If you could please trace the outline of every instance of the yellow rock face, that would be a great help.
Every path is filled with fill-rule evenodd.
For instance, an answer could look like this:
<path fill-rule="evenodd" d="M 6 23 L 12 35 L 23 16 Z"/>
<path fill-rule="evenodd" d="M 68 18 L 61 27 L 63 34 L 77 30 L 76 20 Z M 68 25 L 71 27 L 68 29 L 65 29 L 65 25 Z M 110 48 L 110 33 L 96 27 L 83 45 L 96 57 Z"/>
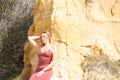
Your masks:
<path fill-rule="evenodd" d="M 84 63 L 86 59 L 86 57 L 96 55 L 104 55 L 108 56 L 111 61 L 115 61 L 120 59 L 120 30 L 120 0 L 34 0 L 35 4 L 34 13 L 34 21 L 28 32 L 28 36 L 31 35 L 38 35 L 43 31 L 48 31 L 51 33 L 52 39 L 51 37 L 52 44 L 56 45 L 58 52 L 58 61 L 55 67 L 54 68 L 54 75 L 51 80 L 83 80 L 83 74 L 85 74 L 81 67 L 82 63 Z M 34 48 L 28 43 L 26 43 L 24 49 L 24 68 L 20 76 L 14 79 L 17 80 L 27 80 L 29 77 L 33 72 L 34 71 L 38 61 L 37 58 L 37 54 Z"/>

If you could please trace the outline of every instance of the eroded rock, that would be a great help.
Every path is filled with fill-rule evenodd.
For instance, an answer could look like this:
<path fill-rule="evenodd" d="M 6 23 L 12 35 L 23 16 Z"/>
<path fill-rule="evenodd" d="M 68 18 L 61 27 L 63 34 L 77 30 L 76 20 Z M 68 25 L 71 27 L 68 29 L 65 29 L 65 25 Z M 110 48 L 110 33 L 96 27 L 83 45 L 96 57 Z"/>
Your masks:
<path fill-rule="evenodd" d="M 99 78 L 95 75 L 97 75 L 97 72 L 87 70 L 85 71 L 80 67 L 84 64 L 88 62 L 88 57 L 97 55 L 100 56 L 104 55 L 108 57 L 108 60 L 112 61 L 116 61 L 120 59 L 119 48 L 119 43 L 116 42 L 117 39 L 119 42 L 120 30 L 119 31 L 120 19 L 119 12 L 120 6 L 119 8 L 120 3 L 119 0 L 67 0 L 34 0 L 35 2 L 34 15 L 34 22 L 32 26 L 30 28 L 28 32 L 28 36 L 31 35 L 39 35 L 41 31 L 45 31 L 45 30 L 49 31 L 52 35 L 52 44 L 56 44 L 58 51 L 58 60 L 57 64 L 54 68 L 54 75 L 51 80 L 86 80 L 87 76 L 84 75 L 87 75 L 91 77 L 90 80 L 93 80 L 94 75 L 94 77 L 96 76 L 97 78 L 94 78 L 94 79 L 98 79 Z M 33 72 L 35 69 L 37 62 L 37 54 L 34 48 L 28 43 L 27 42 L 24 48 L 24 68 L 20 76 L 15 79 L 16 80 L 26 80 L 23 78 L 30 76 Z M 105 74 L 106 76 L 106 73 L 110 76 L 112 76 L 108 70 L 106 70 Z M 88 75 L 89 72 L 91 72 L 92 76 Z M 101 80 L 104 78 L 100 78 L 99 80 Z M 28 72 L 31 70 L 30 74 Z M 109 80 L 110 77 L 106 80 Z"/>

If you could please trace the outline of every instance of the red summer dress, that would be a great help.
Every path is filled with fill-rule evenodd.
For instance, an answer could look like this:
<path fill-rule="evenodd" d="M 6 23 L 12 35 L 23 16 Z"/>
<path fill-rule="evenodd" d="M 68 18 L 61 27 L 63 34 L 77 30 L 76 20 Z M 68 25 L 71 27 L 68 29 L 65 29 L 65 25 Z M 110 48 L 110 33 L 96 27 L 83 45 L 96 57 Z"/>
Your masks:
<path fill-rule="evenodd" d="M 50 49 L 44 52 L 41 52 L 41 50 L 38 54 L 39 60 L 39 62 L 35 71 L 32 75 L 29 80 L 50 80 L 50 79 L 52 75 L 52 69 L 50 69 L 46 71 L 41 75 L 38 77 L 37 76 L 38 72 L 39 72 L 47 66 L 49 65 L 52 59 L 52 53 Z"/>

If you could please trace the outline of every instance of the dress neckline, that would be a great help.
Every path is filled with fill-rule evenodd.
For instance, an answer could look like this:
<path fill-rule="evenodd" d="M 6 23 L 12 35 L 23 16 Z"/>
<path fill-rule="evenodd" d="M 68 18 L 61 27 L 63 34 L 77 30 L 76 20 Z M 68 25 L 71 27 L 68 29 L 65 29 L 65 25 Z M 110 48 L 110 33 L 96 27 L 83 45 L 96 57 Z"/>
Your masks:
<path fill-rule="evenodd" d="M 45 50 L 47 51 L 42 51 L 40 48 L 40 53 L 45 53 L 49 51 L 51 50 L 49 49 Z"/>

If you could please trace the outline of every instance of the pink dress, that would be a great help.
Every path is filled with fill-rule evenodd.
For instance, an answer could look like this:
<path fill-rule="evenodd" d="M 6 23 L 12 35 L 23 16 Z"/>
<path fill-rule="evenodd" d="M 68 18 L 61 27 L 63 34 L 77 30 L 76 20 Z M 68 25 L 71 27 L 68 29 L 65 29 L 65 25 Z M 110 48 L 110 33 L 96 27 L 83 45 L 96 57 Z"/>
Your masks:
<path fill-rule="evenodd" d="M 38 53 L 39 61 L 38 65 L 35 71 L 32 75 L 29 80 L 50 80 L 50 79 L 52 75 L 52 69 L 50 69 L 46 71 L 41 75 L 38 77 L 37 76 L 38 72 L 42 70 L 44 68 L 49 65 L 52 59 L 52 52 L 49 50 L 51 49 L 48 50 L 43 53 L 41 51 Z"/>

